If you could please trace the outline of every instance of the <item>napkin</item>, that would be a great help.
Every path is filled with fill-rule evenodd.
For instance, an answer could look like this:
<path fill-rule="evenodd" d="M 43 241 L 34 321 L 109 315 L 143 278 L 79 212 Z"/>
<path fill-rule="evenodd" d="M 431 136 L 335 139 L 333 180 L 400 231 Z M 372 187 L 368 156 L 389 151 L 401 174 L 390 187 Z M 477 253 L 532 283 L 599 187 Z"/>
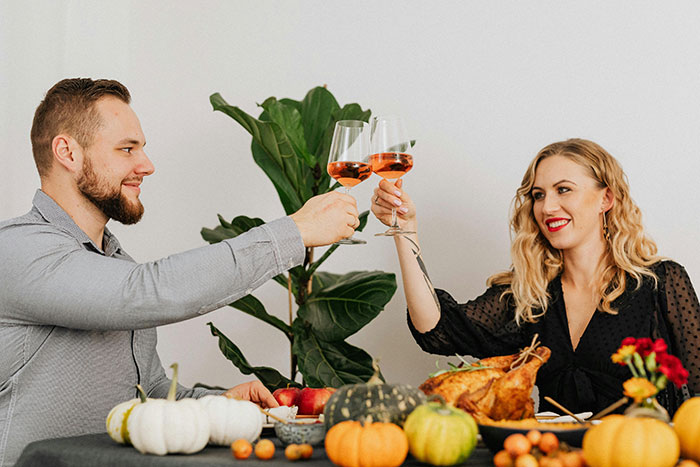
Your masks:
<path fill-rule="evenodd" d="M 563 423 L 570 422 L 577 423 L 577 421 L 572 417 L 568 415 L 560 415 L 554 412 L 540 412 L 535 415 L 539 422 L 546 423 Z M 590 418 L 594 414 L 591 412 L 584 412 L 582 413 L 577 413 L 576 416 L 583 420 Z"/>
<path fill-rule="evenodd" d="M 286 420 L 295 419 L 297 413 L 298 407 L 296 406 L 288 407 L 290 406 L 281 406 L 273 408 L 266 410 L 271 414 Z M 266 423 L 270 424 L 276 421 L 270 417 L 266 417 Z"/>

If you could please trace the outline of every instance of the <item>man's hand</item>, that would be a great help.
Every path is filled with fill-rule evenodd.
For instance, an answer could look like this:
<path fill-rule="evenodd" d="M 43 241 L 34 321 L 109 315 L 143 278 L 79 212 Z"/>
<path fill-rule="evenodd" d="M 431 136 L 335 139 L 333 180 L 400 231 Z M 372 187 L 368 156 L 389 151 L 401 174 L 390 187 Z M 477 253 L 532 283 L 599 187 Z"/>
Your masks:
<path fill-rule="evenodd" d="M 271 393 L 261 382 L 258 380 L 240 384 L 226 391 L 223 395 L 229 398 L 247 400 L 255 403 L 265 408 L 272 408 L 280 406 Z"/>
<path fill-rule="evenodd" d="M 358 213 L 355 199 L 348 195 L 337 192 L 331 192 L 316 196 L 308 200 L 300 210 L 290 216 L 294 221 L 299 229 L 305 246 L 310 247 L 327 245 L 351 236 L 359 225 Z"/>

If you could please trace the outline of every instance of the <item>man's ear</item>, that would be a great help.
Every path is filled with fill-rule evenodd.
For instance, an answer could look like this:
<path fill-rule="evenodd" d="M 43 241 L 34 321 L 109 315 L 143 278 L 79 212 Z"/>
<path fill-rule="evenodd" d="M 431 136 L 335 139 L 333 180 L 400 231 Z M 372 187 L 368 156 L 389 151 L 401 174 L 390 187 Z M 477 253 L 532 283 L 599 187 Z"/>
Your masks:
<path fill-rule="evenodd" d="M 82 169 L 83 161 L 83 155 L 82 148 L 75 139 L 68 135 L 60 134 L 53 138 L 52 143 L 53 160 L 70 172 L 77 172 Z"/>
<path fill-rule="evenodd" d="M 607 212 L 613 207 L 615 199 L 614 195 L 609 187 L 605 187 L 605 193 L 603 199 L 602 208 L 603 212 Z"/>

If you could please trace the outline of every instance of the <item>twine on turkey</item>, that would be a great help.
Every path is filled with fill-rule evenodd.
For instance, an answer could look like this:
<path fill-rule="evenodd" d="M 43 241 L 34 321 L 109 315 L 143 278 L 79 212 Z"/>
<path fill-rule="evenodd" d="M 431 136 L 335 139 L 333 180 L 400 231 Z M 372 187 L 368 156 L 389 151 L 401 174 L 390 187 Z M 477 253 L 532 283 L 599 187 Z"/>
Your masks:
<path fill-rule="evenodd" d="M 519 356 L 512 362 L 510 366 L 510 370 L 518 369 L 524 365 L 527 361 L 530 356 L 532 356 L 544 362 L 544 360 L 541 356 L 536 353 L 536 350 L 541 344 L 538 339 L 538 334 L 536 333 L 533 337 L 531 344 L 527 347 L 521 349 Z"/>

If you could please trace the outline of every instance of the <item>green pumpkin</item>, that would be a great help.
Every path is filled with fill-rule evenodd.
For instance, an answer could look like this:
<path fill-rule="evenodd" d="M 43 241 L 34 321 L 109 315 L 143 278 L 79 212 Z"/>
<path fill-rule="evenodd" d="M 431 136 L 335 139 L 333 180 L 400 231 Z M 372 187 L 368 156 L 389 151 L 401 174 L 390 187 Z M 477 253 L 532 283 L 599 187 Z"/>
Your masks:
<path fill-rule="evenodd" d="M 409 385 L 401 384 L 384 384 L 379 375 L 379 367 L 373 362 L 375 373 L 367 383 L 354 384 L 342 386 L 333 393 L 325 405 L 324 418 L 327 430 L 341 421 L 352 420 L 362 421 L 366 423 L 377 422 L 393 423 L 402 426 L 408 415 L 418 406 L 426 401 L 426 397 L 423 392 Z"/>
<path fill-rule="evenodd" d="M 459 409 L 447 405 L 443 402 L 429 402 L 416 408 L 407 418 L 404 425 L 404 429 L 409 441 L 409 449 L 412 455 L 420 461 L 438 466 L 445 466 L 463 463 L 472 453 L 477 442 L 478 427 L 471 415 Z"/>

